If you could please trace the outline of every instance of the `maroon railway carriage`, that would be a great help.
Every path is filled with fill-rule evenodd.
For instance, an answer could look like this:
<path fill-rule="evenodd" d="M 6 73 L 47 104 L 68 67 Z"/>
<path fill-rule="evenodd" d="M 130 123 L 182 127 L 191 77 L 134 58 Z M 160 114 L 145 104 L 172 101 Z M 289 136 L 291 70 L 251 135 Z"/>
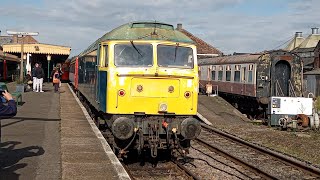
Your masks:
<path fill-rule="evenodd" d="M 257 115 L 266 115 L 269 102 L 269 97 L 273 96 L 288 97 L 302 96 L 302 62 L 299 56 L 289 52 L 283 51 L 271 51 L 259 54 L 250 54 L 227 56 L 203 59 L 199 59 L 199 69 L 200 83 L 199 87 L 201 92 L 205 92 L 205 87 L 207 83 L 211 83 L 213 85 L 213 89 L 218 88 L 219 95 L 223 97 L 244 113 L 247 113 Z"/>

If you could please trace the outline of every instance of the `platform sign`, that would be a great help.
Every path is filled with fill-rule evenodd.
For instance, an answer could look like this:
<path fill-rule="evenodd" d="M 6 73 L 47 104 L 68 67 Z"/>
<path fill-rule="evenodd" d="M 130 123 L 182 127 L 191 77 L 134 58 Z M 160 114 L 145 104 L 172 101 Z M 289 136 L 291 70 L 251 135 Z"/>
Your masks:
<path fill-rule="evenodd" d="M 40 33 L 36 32 L 20 32 L 7 30 L 7 34 L 10 35 L 25 35 L 36 36 Z"/>

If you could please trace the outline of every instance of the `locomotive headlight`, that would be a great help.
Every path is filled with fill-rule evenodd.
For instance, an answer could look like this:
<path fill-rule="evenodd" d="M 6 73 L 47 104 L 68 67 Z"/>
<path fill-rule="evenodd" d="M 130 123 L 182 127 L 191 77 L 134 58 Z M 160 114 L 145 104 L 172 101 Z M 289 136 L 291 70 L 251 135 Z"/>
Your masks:
<path fill-rule="evenodd" d="M 168 91 L 170 93 L 174 92 L 174 87 L 173 86 L 169 86 Z"/>
<path fill-rule="evenodd" d="M 167 104 L 165 103 L 160 103 L 159 106 L 159 110 L 158 108 L 159 112 L 167 112 Z"/>
<path fill-rule="evenodd" d="M 187 118 L 183 120 L 181 124 L 181 135 L 186 139 L 193 139 L 197 138 L 200 134 L 201 130 L 201 126 L 198 120 L 194 118 Z"/>
<path fill-rule="evenodd" d="M 138 85 L 137 87 L 137 91 L 140 92 L 144 91 L 143 90 L 143 86 L 142 85 Z"/>

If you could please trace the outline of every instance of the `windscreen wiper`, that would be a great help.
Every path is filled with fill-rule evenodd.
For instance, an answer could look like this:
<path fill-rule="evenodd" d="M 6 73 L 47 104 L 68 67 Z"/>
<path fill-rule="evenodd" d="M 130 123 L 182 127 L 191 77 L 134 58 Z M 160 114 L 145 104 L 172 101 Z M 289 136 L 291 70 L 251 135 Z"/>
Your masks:
<path fill-rule="evenodd" d="M 131 44 L 141 57 L 143 57 L 143 56 L 134 44 L 133 41 L 130 41 Z"/>
<path fill-rule="evenodd" d="M 179 43 L 176 43 L 175 51 L 175 55 L 174 58 L 175 56 L 174 61 L 175 62 L 178 48 L 179 47 Z"/>

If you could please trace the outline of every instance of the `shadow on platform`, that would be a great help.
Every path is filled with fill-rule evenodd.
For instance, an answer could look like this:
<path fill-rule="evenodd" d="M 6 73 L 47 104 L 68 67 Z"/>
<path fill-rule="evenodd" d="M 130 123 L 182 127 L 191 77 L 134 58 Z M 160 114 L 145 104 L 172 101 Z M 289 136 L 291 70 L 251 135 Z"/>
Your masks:
<path fill-rule="evenodd" d="M 25 163 L 17 163 L 21 160 L 27 157 L 38 156 L 43 155 L 45 152 L 43 148 L 38 146 L 31 146 L 18 149 L 19 148 L 15 148 L 16 145 L 21 144 L 21 142 L 13 141 L 9 141 L 1 143 L 0 144 L 0 179 L 11 179 L 15 180 L 20 178 L 18 177 L 21 176 L 14 171 L 16 171 L 25 167 L 29 164 Z"/>
<path fill-rule="evenodd" d="M 3 127 L 9 126 L 23 121 L 30 121 L 28 120 L 33 121 L 61 121 L 61 119 L 54 119 L 44 118 L 40 118 L 24 117 L 13 117 L 9 119 L 16 120 L 18 121 L 15 121 L 8 123 L 5 124 L 0 126 L 0 128 Z"/>

